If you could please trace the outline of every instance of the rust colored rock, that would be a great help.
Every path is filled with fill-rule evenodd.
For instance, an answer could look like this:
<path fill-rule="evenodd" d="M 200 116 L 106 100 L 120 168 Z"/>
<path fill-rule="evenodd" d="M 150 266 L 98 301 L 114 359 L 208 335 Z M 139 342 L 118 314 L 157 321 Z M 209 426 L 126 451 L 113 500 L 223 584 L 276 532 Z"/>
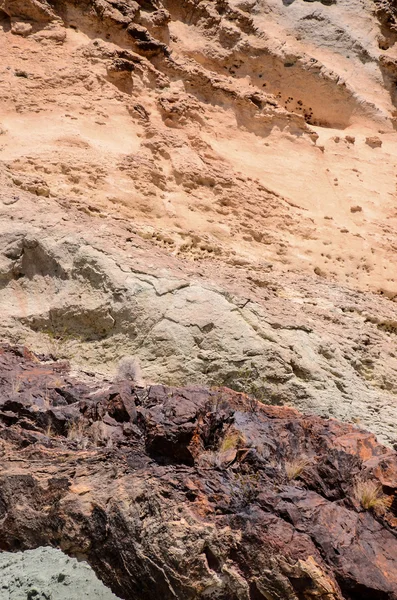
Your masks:
<path fill-rule="evenodd" d="M 286 407 L 265 406 L 228 389 L 150 387 L 133 389 L 129 382 L 80 383 L 64 367 L 19 348 L 3 345 L 0 350 L 0 548 L 8 551 L 32 548 L 42 545 L 57 546 L 72 555 L 87 559 L 102 579 L 119 596 L 126 599 L 216 598 L 226 600 L 297 599 L 395 600 L 397 596 L 397 559 L 396 516 L 397 462 L 395 453 L 378 444 L 373 435 L 349 425 L 302 414 Z M 369 481 L 378 485 L 375 503 L 367 509 L 355 490 L 356 481 Z"/>

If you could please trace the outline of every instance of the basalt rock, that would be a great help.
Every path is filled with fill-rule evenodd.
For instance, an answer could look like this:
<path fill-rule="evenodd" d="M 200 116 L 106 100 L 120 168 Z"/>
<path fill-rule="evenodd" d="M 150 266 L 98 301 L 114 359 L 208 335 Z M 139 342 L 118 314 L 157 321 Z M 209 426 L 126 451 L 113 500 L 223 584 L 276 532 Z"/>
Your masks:
<path fill-rule="evenodd" d="M 2 345 L 0 357 L 0 548 L 11 552 L 50 544 L 78 557 L 87 559 L 104 582 L 124 600 L 208 598 L 222 600 L 299 600 L 319 598 L 330 600 L 395 600 L 397 596 L 397 500 L 397 459 L 395 453 L 378 444 L 373 435 L 347 424 L 300 414 L 292 408 L 263 406 L 251 398 L 224 388 L 132 387 L 128 381 L 80 381 L 68 371 L 67 364 L 36 356 L 25 349 Z M 372 508 L 359 491 L 365 482 L 372 489 Z"/>

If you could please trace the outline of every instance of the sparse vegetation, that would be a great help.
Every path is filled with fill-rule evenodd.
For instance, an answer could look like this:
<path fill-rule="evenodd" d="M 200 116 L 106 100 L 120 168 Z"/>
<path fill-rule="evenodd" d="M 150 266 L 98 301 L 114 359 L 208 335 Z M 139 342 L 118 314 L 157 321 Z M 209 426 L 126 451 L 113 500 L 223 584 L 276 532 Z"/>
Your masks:
<path fill-rule="evenodd" d="M 61 358 L 72 359 L 74 355 L 69 347 L 71 341 L 75 341 L 78 339 L 68 333 L 66 327 L 62 328 L 61 330 L 57 329 L 51 325 L 51 326 L 44 331 L 46 348 L 46 352 L 55 358 Z"/>
<path fill-rule="evenodd" d="M 243 444 L 245 440 L 242 434 L 238 431 L 229 431 L 223 439 L 220 448 L 220 452 L 226 452 L 229 450 L 234 449 Z"/>
<path fill-rule="evenodd" d="M 76 442 L 78 447 L 81 449 L 86 449 L 89 443 L 93 444 L 95 446 L 105 446 L 108 448 L 112 447 L 112 439 L 107 433 L 106 425 L 101 421 L 96 421 L 90 424 L 90 422 L 82 417 L 80 417 L 70 423 L 67 433 L 67 439 Z"/>
<path fill-rule="evenodd" d="M 353 488 L 353 494 L 355 498 L 365 510 L 375 509 L 382 512 L 387 509 L 389 502 L 388 497 L 383 493 L 382 486 L 377 482 L 370 480 L 357 480 Z"/>
<path fill-rule="evenodd" d="M 88 439 L 87 434 L 87 424 L 85 420 L 81 419 L 77 419 L 70 424 L 68 430 L 67 435 L 67 439 L 78 442 L 80 444 L 84 442 L 87 443 Z"/>
<path fill-rule="evenodd" d="M 12 394 L 14 395 L 20 392 L 22 381 L 22 375 L 19 373 L 15 373 L 14 371 L 11 376 L 11 386 Z"/>
<path fill-rule="evenodd" d="M 258 495 L 259 491 L 258 485 L 259 481 L 259 475 L 256 473 L 240 473 L 236 475 L 235 483 L 231 489 L 231 503 L 237 508 L 241 509 L 247 507 L 255 501 Z"/>
<path fill-rule="evenodd" d="M 288 461 L 286 461 L 284 466 L 286 475 L 289 480 L 293 480 L 299 477 L 312 463 L 311 459 L 305 456 L 301 456 Z"/>
<path fill-rule="evenodd" d="M 208 451 L 202 455 L 202 459 L 201 461 L 202 465 L 208 468 L 221 468 L 222 466 L 222 457 L 220 453 L 218 452 L 212 451 Z"/>
<path fill-rule="evenodd" d="M 50 438 L 55 437 L 56 434 L 55 433 L 50 423 L 45 430 L 44 432 L 46 436 Z"/>

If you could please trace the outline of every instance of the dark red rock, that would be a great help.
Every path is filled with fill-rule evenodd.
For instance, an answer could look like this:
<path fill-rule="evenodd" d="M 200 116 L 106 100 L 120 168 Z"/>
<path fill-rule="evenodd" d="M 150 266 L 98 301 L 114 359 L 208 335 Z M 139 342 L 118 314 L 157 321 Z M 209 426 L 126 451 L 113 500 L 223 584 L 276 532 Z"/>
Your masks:
<path fill-rule="evenodd" d="M 52 362 L 43 362 L 23 349 L 3 345 L 0 350 L 0 549 L 10 551 L 50 544 L 89 561 L 103 581 L 125 600 L 208 598 L 222 600 L 302 599 L 397 600 L 397 461 L 395 453 L 377 443 L 373 435 L 344 423 L 303 415 L 287 407 L 264 406 L 226 388 L 214 390 L 198 387 L 179 389 L 156 386 L 134 390 L 127 381 L 100 386 L 78 382 Z M 377 508 L 365 510 L 353 490 L 356 479 L 371 479 L 382 487 L 385 502 Z"/>

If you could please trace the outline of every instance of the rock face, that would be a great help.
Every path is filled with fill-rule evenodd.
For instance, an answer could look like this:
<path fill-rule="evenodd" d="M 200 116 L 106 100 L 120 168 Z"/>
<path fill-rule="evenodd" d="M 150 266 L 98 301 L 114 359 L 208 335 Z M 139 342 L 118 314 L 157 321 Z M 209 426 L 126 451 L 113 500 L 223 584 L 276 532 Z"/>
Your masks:
<path fill-rule="evenodd" d="M 245 390 L 253 387 L 261 396 L 336 417 L 358 419 L 393 444 L 396 370 L 393 353 L 395 328 L 394 303 L 355 293 L 356 287 L 372 288 L 391 299 L 395 296 L 390 185 L 395 172 L 389 155 L 394 143 L 392 97 L 379 78 L 393 59 L 392 9 L 363 5 L 359 23 L 340 36 L 340 22 L 351 25 L 357 6 L 350 2 L 334 5 L 306 3 L 280 7 L 268 3 L 80 2 L 2 1 L 0 7 L 4 76 L 0 82 L 1 108 L 2 245 L 1 276 L 4 338 L 21 339 L 40 350 L 52 343 L 64 347 L 79 366 L 113 369 L 115 359 L 127 353 L 138 354 L 146 377 L 151 381 L 228 383 Z M 361 65 L 359 74 L 344 82 L 347 60 Z M 349 127 L 349 135 L 337 135 L 331 127 Z M 374 203 L 374 173 L 377 189 L 385 201 Z M 279 156 L 286 156 L 288 167 L 280 171 Z M 338 251 L 340 246 L 350 246 L 349 258 Z M 313 172 L 319 173 L 314 186 L 301 181 L 312 181 Z M 336 192 L 349 201 L 336 201 Z"/>
<path fill-rule="evenodd" d="M 49 545 L 90 563 L 104 583 L 123 600 L 315 600 L 397 600 L 397 486 L 396 433 L 397 353 L 396 207 L 397 12 L 392 0 L 315 0 L 0 0 L 0 337 L 0 552 L 18 552 Z M 3 590 L 16 595 L 13 581 Z"/>
<path fill-rule="evenodd" d="M 395 169 L 394 97 L 396 70 L 394 10 L 391 4 L 344 0 L 340 2 L 206 1 L 109 2 L 105 0 L 1 0 L 0 5 L 0 175 L 0 301 L 2 338 L 71 360 L 74 367 L 110 374 L 124 355 L 138 356 L 145 379 L 151 383 L 229 385 L 271 403 L 294 405 L 301 410 L 360 423 L 391 445 L 396 442 L 396 392 Z"/>
<path fill-rule="evenodd" d="M 176 388 L 160 386 L 134 388 L 128 380 L 98 384 L 77 381 L 62 362 L 43 361 L 24 348 L 1 347 L 0 432 L 1 452 L 0 483 L 0 547 L 5 551 L 26 550 L 42 545 L 58 546 L 71 555 L 87 559 L 104 583 L 124 600 L 209 598 L 221 600 L 302 599 L 393 600 L 397 598 L 397 558 L 396 516 L 397 460 L 395 453 L 378 444 L 372 434 L 332 420 L 304 416 L 286 407 L 268 407 L 226 388 Z"/>
<path fill-rule="evenodd" d="M 16 203 L 3 206 L 0 228 L 0 304 L 2 311 L 0 331 L 3 338 L 26 342 L 38 351 L 69 359 L 77 367 L 110 375 L 115 373 L 118 361 L 126 355 L 139 357 L 144 379 L 151 383 L 185 384 L 194 383 L 224 385 L 252 394 L 267 403 L 293 405 L 303 411 L 360 423 L 391 445 L 396 441 L 395 397 L 397 386 L 395 348 L 396 323 L 394 302 L 370 293 L 360 293 L 341 285 L 321 280 L 314 288 L 312 278 L 293 274 L 277 275 L 249 265 L 237 267 L 214 261 L 193 264 L 155 248 L 136 233 L 129 223 L 97 218 L 55 204 L 51 198 L 33 199 L 25 191 Z M 5 196 L 10 197 L 12 188 L 4 186 Z M 30 214 L 30 225 L 24 224 L 25 214 Z"/>

